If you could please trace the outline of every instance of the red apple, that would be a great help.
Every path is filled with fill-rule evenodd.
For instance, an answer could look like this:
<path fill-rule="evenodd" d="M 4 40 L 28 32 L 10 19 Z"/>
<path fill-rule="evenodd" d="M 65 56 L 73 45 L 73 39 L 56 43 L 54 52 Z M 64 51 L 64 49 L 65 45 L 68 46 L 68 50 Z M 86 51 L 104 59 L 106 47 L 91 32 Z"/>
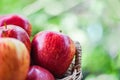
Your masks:
<path fill-rule="evenodd" d="M 33 66 L 31 66 L 28 73 L 27 78 L 26 80 L 55 80 L 54 76 L 47 70 L 39 66 L 35 65 Z"/>
<path fill-rule="evenodd" d="M 8 26 L 10 24 L 19 26 L 23 28 L 28 34 L 30 37 L 32 29 L 30 22 L 25 18 L 17 14 L 10 14 L 8 15 L 4 15 L 0 17 L 0 26 L 4 26 L 4 24 L 5 22 Z"/>
<path fill-rule="evenodd" d="M 27 48 L 30 53 L 31 45 L 31 44 L 29 36 L 26 32 L 25 30 L 18 26 L 14 25 L 8 25 L 6 26 L 0 27 L 0 38 L 3 37 L 1 38 L 6 37 L 8 37 L 15 38 L 23 42 Z"/>
<path fill-rule="evenodd" d="M 0 80 L 25 80 L 25 79 L 27 75 L 27 73 L 29 69 L 30 60 L 30 56 L 28 51 L 24 44 L 20 41 L 16 39 L 12 38 L 0 38 Z"/>
<path fill-rule="evenodd" d="M 34 63 L 43 67 L 47 69 L 53 74 L 54 74 L 55 77 L 60 77 L 65 73 L 69 66 L 74 56 L 75 52 L 75 45 L 74 43 L 68 36 L 61 33 L 50 31 L 42 31 L 44 32 L 40 32 L 34 36 L 36 37 L 33 38 L 32 45 L 32 49 L 31 47 L 32 51 L 31 56 L 32 56 L 32 60 L 34 60 Z"/>

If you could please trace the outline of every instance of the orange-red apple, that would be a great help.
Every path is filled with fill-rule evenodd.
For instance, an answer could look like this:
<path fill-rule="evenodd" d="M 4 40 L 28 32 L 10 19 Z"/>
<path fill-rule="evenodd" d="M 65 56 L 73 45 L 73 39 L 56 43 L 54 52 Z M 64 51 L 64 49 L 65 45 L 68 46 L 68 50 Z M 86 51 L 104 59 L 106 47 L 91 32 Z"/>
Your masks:
<path fill-rule="evenodd" d="M 25 78 L 26 78 L 29 67 L 30 62 L 30 58 L 29 53 L 27 49 L 24 44 L 20 41 L 16 39 L 12 38 L 0 38 L 0 80 L 25 80 Z"/>

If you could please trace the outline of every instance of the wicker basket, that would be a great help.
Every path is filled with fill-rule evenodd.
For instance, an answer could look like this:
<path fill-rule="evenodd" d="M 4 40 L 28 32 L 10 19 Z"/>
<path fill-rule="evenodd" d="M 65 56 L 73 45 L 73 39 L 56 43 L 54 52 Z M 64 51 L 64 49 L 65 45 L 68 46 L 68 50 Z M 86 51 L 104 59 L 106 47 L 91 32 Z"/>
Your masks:
<path fill-rule="evenodd" d="M 72 62 L 67 71 L 64 75 L 65 76 L 61 79 L 55 79 L 58 80 L 81 80 L 82 79 L 82 75 L 81 64 L 81 58 L 82 52 L 81 47 L 79 42 L 75 42 L 76 48 L 76 52 L 75 57 Z"/>

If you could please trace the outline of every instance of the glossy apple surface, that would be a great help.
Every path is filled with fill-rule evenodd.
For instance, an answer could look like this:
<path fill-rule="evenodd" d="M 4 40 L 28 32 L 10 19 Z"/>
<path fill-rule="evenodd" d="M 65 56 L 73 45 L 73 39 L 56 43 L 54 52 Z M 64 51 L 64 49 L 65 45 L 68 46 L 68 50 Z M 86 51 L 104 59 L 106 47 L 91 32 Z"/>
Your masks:
<path fill-rule="evenodd" d="M 25 80 L 25 78 L 26 78 L 29 67 L 30 62 L 30 58 L 29 53 L 27 49 L 23 43 L 16 39 L 12 38 L 0 38 L 0 80 Z"/>
<path fill-rule="evenodd" d="M 68 36 L 61 33 L 50 31 L 44 31 L 42 32 L 38 32 L 40 33 L 36 34 L 32 41 L 32 54 L 31 52 L 32 59 L 34 62 L 34 63 L 43 67 L 50 71 L 53 75 L 54 74 L 55 77 L 60 77 L 65 73 L 69 66 L 74 56 L 75 52 L 75 45 L 74 43 Z"/>
<path fill-rule="evenodd" d="M 30 37 L 32 29 L 30 22 L 25 18 L 17 14 L 10 14 L 8 15 L 2 15 L 0 18 L 0 26 L 4 26 L 4 23 L 8 24 L 7 25 L 11 24 L 12 25 L 16 25 L 21 27 L 27 32 Z"/>
<path fill-rule="evenodd" d="M 33 66 L 31 66 L 28 73 L 27 78 L 26 80 L 55 80 L 53 75 L 47 70 L 39 66 L 35 65 Z"/>
<path fill-rule="evenodd" d="M 31 44 L 29 36 L 26 32 L 25 30 L 18 26 L 14 25 L 5 25 L 7 26 L 0 27 L 0 38 L 7 37 L 15 38 L 23 42 L 27 48 L 30 53 L 31 48 Z"/>

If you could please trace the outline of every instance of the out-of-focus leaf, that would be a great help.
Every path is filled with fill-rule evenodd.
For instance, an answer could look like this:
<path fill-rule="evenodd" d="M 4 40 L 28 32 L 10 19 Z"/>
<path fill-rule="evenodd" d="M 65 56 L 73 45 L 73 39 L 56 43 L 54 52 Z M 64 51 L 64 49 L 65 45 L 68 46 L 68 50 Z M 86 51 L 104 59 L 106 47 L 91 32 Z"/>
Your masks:
<path fill-rule="evenodd" d="M 116 65 L 117 69 L 119 69 L 120 71 L 120 51 L 118 51 L 117 56 L 115 62 L 116 60 Z"/>
<path fill-rule="evenodd" d="M 101 47 L 103 46 L 100 46 L 96 47 L 90 54 L 88 51 L 88 54 L 84 54 L 83 58 L 84 56 L 86 57 L 82 59 L 84 59 L 83 62 L 84 62 L 82 66 L 83 66 L 83 70 L 87 71 L 91 73 L 97 74 L 104 73 L 112 72 L 112 67 L 111 58 L 109 54 L 108 55 L 107 51 L 103 50 L 105 49 Z"/>
<path fill-rule="evenodd" d="M 100 74 L 102 75 L 98 75 L 97 77 L 89 75 L 85 80 L 120 80 L 117 78 L 119 77 L 114 74 Z"/>

